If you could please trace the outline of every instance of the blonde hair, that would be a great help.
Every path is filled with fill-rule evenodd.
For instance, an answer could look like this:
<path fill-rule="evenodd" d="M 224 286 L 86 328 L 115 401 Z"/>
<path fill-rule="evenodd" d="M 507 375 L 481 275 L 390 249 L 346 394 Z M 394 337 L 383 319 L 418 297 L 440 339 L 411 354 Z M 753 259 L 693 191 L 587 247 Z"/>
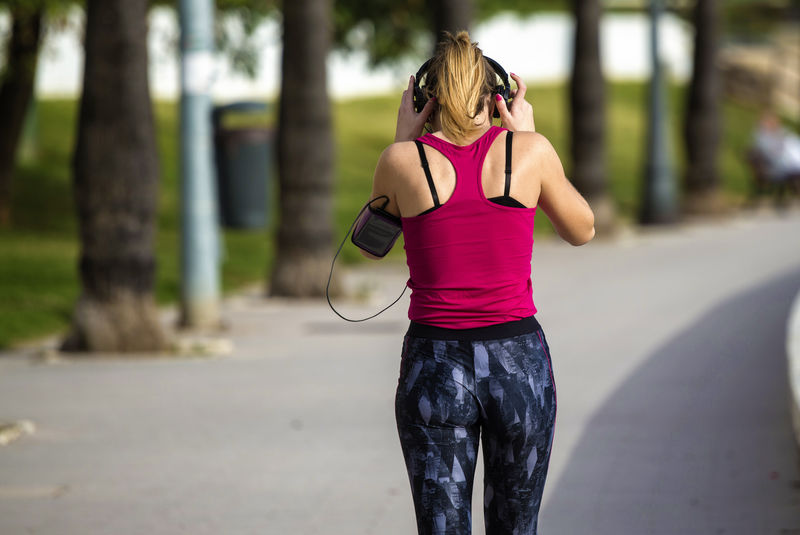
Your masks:
<path fill-rule="evenodd" d="M 434 56 L 428 69 L 423 90 L 428 98 L 436 97 L 442 129 L 447 136 L 459 142 L 466 140 L 470 134 L 481 127 L 475 123 L 475 118 L 483 111 L 485 97 L 491 93 L 495 85 L 496 75 L 484 58 L 481 50 L 476 43 L 471 42 L 467 31 L 460 31 L 454 36 L 448 32 L 443 32 L 443 40 L 439 42 Z"/>

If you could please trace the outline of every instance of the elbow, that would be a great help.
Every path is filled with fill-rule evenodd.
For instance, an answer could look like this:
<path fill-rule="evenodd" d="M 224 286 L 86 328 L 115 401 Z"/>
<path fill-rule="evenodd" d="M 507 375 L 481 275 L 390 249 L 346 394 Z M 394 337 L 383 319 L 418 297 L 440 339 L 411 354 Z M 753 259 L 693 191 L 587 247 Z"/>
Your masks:
<path fill-rule="evenodd" d="M 572 244 L 570 245 L 577 246 L 584 245 L 593 239 L 595 235 L 595 229 L 593 224 L 588 231 L 580 235 L 574 237 L 568 242 Z"/>
<path fill-rule="evenodd" d="M 570 245 L 574 245 L 576 247 L 590 242 L 594 236 L 594 224 L 588 231 L 579 234 L 574 234 L 568 237 L 566 240 Z"/>
<path fill-rule="evenodd" d="M 571 245 L 576 246 L 584 245 L 593 239 L 595 235 L 594 214 L 590 211 L 587 219 L 581 230 L 573 234 L 568 241 Z"/>

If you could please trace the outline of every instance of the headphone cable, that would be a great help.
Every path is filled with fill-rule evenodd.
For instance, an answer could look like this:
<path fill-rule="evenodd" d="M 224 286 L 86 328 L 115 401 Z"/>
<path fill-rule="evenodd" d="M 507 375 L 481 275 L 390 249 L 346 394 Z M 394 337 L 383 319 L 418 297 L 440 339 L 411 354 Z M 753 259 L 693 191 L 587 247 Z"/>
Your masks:
<path fill-rule="evenodd" d="M 360 319 L 351 319 L 344 316 L 337 311 L 332 304 L 329 293 L 329 289 L 332 277 L 335 261 L 342 249 L 348 237 L 356 224 L 359 220 L 365 209 L 373 202 L 383 197 L 389 200 L 388 196 L 384 195 L 381 195 L 367 202 L 362 208 L 348 230 L 337 251 L 333 258 L 329 275 L 326 287 L 326 299 L 331 309 L 341 318 L 350 322 L 362 322 L 373 318 L 382 313 L 395 304 L 402 298 L 408 286 L 406 284 L 400 295 L 389 305 L 372 316 Z"/>

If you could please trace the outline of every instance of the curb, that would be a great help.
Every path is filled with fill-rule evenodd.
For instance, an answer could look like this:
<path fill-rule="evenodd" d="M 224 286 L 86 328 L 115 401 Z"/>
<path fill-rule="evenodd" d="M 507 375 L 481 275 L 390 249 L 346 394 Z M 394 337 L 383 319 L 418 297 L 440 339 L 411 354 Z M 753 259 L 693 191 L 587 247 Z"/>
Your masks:
<path fill-rule="evenodd" d="M 796 441 L 800 450 L 800 291 L 794 300 L 789 317 L 787 327 L 787 332 L 786 345 L 788 364 L 788 370 L 792 419 L 793 428 Z"/>

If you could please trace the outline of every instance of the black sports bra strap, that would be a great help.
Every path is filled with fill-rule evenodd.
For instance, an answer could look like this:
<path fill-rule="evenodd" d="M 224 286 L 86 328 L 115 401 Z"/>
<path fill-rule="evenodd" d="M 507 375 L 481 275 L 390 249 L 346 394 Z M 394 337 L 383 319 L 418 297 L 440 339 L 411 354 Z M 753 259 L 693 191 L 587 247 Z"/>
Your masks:
<path fill-rule="evenodd" d="M 512 140 L 513 132 L 508 130 L 506 138 L 506 155 L 505 178 L 505 185 L 504 196 L 510 196 L 511 164 L 512 156 Z"/>
<path fill-rule="evenodd" d="M 424 170 L 426 177 L 433 199 L 435 207 L 441 206 L 439 200 L 429 167 L 427 159 L 424 151 L 423 144 L 418 140 L 414 140 L 418 150 L 422 166 Z"/>

